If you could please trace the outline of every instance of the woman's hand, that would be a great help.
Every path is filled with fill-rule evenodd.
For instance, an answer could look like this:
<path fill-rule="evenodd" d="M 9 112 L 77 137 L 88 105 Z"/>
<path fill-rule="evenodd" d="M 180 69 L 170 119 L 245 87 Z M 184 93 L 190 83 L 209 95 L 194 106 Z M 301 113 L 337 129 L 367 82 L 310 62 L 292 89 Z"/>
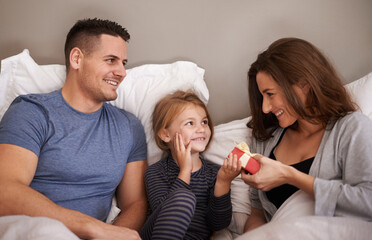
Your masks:
<path fill-rule="evenodd" d="M 240 174 L 241 170 L 241 163 L 237 158 L 237 156 L 230 153 L 228 157 L 224 159 L 224 162 L 217 174 L 217 177 L 215 186 L 214 195 L 217 197 L 221 196 L 229 192 L 232 180 Z"/>
<path fill-rule="evenodd" d="M 175 160 L 176 160 L 178 165 L 180 169 L 180 172 L 178 176 L 181 179 L 185 182 L 189 184 L 190 182 L 191 173 L 193 168 L 193 162 L 191 156 L 191 143 L 189 143 L 186 147 L 182 139 L 182 135 L 178 133 L 176 133 L 174 141 Z"/>
<path fill-rule="evenodd" d="M 254 157 L 260 164 L 260 170 L 253 175 L 247 174 L 243 169 L 241 172 L 241 177 L 245 183 L 257 189 L 264 191 L 268 191 L 278 186 L 285 184 L 289 184 L 294 186 L 302 190 L 307 193 L 311 196 L 314 196 L 314 190 L 313 186 L 315 178 L 298 170 L 291 166 L 286 165 L 280 162 L 281 161 L 276 161 L 261 155 L 255 155 Z"/>
<path fill-rule="evenodd" d="M 255 155 L 254 157 L 260 164 L 260 170 L 256 173 L 252 175 L 246 173 L 244 169 L 241 172 L 241 177 L 245 183 L 253 187 L 264 191 L 268 191 L 280 185 L 288 183 L 288 177 L 291 167 L 261 155 Z"/>

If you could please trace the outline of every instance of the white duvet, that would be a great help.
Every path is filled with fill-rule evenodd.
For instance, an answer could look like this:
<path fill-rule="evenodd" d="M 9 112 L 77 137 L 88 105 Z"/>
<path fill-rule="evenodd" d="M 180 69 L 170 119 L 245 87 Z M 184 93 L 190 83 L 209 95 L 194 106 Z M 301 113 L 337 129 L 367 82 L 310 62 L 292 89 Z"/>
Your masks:
<path fill-rule="evenodd" d="M 314 201 L 304 192 L 298 191 L 289 198 L 281 207 L 274 216 L 271 222 L 263 226 L 236 238 L 237 240 L 262 239 L 268 240 L 272 239 L 281 240 L 302 240 L 325 239 L 345 239 L 356 240 L 371 239 L 372 235 L 372 223 L 363 221 L 358 219 L 339 217 L 330 217 L 312 216 L 314 207 Z M 0 240 L 45 240 L 49 239 L 60 240 L 72 240 L 79 239 L 60 222 L 55 220 L 43 217 L 13 216 L 0 217 Z"/>
<path fill-rule="evenodd" d="M 368 222 L 353 218 L 313 216 L 314 210 L 314 200 L 308 195 L 302 191 L 298 191 L 286 200 L 273 217 L 271 222 L 268 223 L 263 226 L 244 234 L 237 238 L 237 240 L 259 239 L 272 240 L 270 239 L 281 240 L 303 240 L 326 239 L 334 239 L 363 240 L 372 239 L 372 222 Z"/>

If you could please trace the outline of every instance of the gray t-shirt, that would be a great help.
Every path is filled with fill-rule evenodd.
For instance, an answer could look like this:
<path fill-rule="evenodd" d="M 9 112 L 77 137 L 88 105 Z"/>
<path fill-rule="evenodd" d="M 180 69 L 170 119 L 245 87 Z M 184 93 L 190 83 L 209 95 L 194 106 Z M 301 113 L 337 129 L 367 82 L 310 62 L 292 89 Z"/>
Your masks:
<path fill-rule="evenodd" d="M 35 175 L 30 186 L 46 196 L 54 202 L 64 207 L 80 211 L 103 221 L 107 218 L 111 205 L 111 201 L 116 188 L 122 179 L 127 163 L 146 159 L 147 151 L 145 133 L 140 121 L 132 114 L 106 103 L 96 112 L 88 114 L 77 111 L 67 104 L 63 98 L 60 90 L 47 94 L 33 94 L 21 96 L 15 99 L 4 116 L 0 124 L 0 143 L 14 144 L 30 150 L 38 156 L 38 163 Z"/>

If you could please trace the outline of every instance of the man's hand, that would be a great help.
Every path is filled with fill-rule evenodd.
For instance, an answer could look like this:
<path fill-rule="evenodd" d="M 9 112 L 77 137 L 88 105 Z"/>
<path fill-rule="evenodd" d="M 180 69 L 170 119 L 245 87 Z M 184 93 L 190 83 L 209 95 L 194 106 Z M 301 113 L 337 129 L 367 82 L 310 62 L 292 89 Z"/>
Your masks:
<path fill-rule="evenodd" d="M 141 239 L 137 231 L 125 227 L 121 227 L 113 225 L 105 224 L 104 222 L 105 226 L 101 229 L 96 231 L 94 239 L 113 240 L 123 239 L 134 240 L 139 240 Z"/>

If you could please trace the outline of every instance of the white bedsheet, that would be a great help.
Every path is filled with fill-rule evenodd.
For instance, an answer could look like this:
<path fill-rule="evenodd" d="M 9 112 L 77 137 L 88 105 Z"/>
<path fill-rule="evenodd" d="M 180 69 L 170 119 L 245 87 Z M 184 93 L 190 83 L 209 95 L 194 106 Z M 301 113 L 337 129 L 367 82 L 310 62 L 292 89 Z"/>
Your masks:
<path fill-rule="evenodd" d="M 327 239 L 353 239 L 363 240 L 372 239 L 372 222 L 366 222 L 355 218 L 333 217 L 313 216 L 314 208 L 314 200 L 308 195 L 302 191 L 298 191 L 289 198 L 281 207 L 273 217 L 272 221 L 235 239 L 238 240 L 259 239 L 272 240 L 270 239 L 281 240 L 300 240 Z"/>
<path fill-rule="evenodd" d="M 62 223 L 56 220 L 44 217 L 32 217 L 21 215 L 16 215 L 14 216 L 10 216 L 0 217 L 0 240 L 61 240 L 79 240 L 79 238 L 74 234 Z"/>

